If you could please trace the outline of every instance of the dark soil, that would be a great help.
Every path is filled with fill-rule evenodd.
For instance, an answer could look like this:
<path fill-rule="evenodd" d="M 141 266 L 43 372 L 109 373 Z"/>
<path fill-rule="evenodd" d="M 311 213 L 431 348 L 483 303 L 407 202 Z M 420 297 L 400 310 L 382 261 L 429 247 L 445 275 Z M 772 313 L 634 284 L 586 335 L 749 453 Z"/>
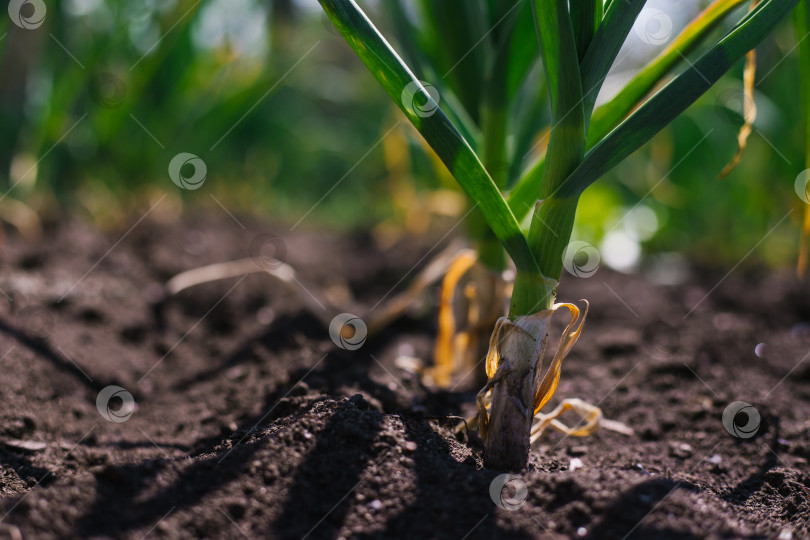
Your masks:
<path fill-rule="evenodd" d="M 591 309 L 583 336 L 566 362 L 554 404 L 570 396 L 600 404 L 607 417 L 632 426 L 634 437 L 605 430 L 582 440 L 549 433 L 532 453 L 530 467 L 519 475 L 527 488 L 526 503 L 513 512 L 497 507 L 490 496 L 490 485 L 500 473 L 482 468 L 480 439 L 474 433 L 454 435 L 455 415 L 471 414 L 474 392 L 432 390 L 394 361 L 400 355 L 430 359 L 434 330 L 434 291 L 422 305 L 353 352 L 338 348 L 296 296 L 262 274 L 212 283 L 186 291 L 155 310 L 156 284 L 187 268 L 246 256 L 256 233 L 277 233 L 285 239 L 286 258 L 306 280 L 337 298 L 348 288 L 357 300 L 345 310 L 362 314 L 398 284 L 400 290 L 428 248 L 408 241 L 382 254 L 368 238 L 290 232 L 208 218 L 172 224 L 143 221 L 121 240 L 124 231 L 102 235 L 72 221 L 55 227 L 35 246 L 10 235 L 0 255 L 0 358 L 0 538 L 554 538 L 808 537 L 810 533 L 810 290 L 786 273 L 692 272 L 685 285 L 655 285 L 647 275 L 620 275 L 601 268 L 591 279 L 564 278 L 561 300 L 590 299 Z M 725 407 L 738 400 L 752 403 L 763 419 L 755 438 L 734 438 L 720 422 Z M 132 393 L 137 409 L 121 424 L 103 419 L 95 403 L 100 390 L 115 383 Z"/>

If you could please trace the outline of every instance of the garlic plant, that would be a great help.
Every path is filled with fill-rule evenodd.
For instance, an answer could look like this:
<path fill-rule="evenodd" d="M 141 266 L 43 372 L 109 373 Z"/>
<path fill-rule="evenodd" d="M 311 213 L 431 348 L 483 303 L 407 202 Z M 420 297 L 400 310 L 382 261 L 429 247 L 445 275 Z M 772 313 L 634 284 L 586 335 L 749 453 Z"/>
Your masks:
<path fill-rule="evenodd" d="M 514 264 L 516 273 L 508 314 L 494 327 L 487 362 L 488 382 L 479 395 L 479 427 L 485 443 L 484 465 L 499 470 L 519 470 L 527 465 L 532 433 L 554 421 L 546 417 L 533 428 L 533 420 L 556 389 L 562 361 L 579 336 L 587 311 L 570 304 L 555 304 L 566 247 L 569 242 L 579 198 L 583 191 L 672 122 L 772 31 L 800 0 L 765 0 L 754 4 L 720 40 L 707 44 L 710 31 L 742 4 L 744 0 L 716 0 L 695 19 L 612 100 L 594 111 L 597 95 L 624 42 L 645 5 L 645 0 L 476 0 L 454 3 L 422 0 L 419 6 L 445 14 L 446 28 L 440 27 L 436 39 L 445 52 L 457 49 L 457 32 L 471 32 L 483 42 L 493 35 L 492 54 L 477 66 L 468 64 L 452 78 L 462 81 L 451 88 L 436 89 L 418 78 L 353 0 L 319 0 L 337 29 L 464 189 Z M 542 106 L 524 109 L 525 124 L 511 125 L 503 120 L 518 94 L 511 89 L 527 78 L 533 58 L 541 60 L 551 109 L 548 145 L 544 156 L 532 163 L 523 163 L 523 154 L 512 155 L 508 170 L 517 172 L 513 183 L 504 182 L 496 156 L 505 156 L 510 126 L 518 137 L 529 127 L 530 142 L 539 129 Z M 571 311 L 571 319 L 548 368 L 543 365 L 550 318 L 560 307 Z M 682 72 L 671 74 L 683 58 L 701 45 L 706 51 L 688 60 Z M 420 56 L 420 40 L 404 41 L 413 56 Z M 436 74 L 425 61 L 420 76 Z M 468 51 L 455 51 L 458 55 L 478 55 L 477 45 Z M 527 230 L 519 225 L 530 210 L 532 214 Z M 484 104 L 478 111 L 467 110 L 475 103 Z M 651 96 L 650 92 L 667 80 L 666 84 Z M 574 401 L 566 404 L 577 409 L 581 403 Z M 591 417 L 594 410 L 578 408 Z"/>

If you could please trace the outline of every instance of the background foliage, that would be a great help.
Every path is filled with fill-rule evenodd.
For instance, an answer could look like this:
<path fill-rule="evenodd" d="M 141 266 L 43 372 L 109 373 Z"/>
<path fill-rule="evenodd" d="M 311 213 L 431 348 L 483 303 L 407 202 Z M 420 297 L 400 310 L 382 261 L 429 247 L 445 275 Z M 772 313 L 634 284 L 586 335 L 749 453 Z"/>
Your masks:
<path fill-rule="evenodd" d="M 436 190 L 456 188 L 323 15 L 315 0 L 143 0 L 67 0 L 48 3 L 47 19 L 41 29 L 25 31 L 0 16 L 0 137 L 0 184 L 7 200 L 22 200 L 45 216 L 73 213 L 102 226 L 112 226 L 167 192 L 175 211 L 185 206 L 219 213 L 218 201 L 235 213 L 256 214 L 291 225 L 368 229 L 382 223 L 418 231 L 425 225 L 412 217 L 413 207 L 464 212 L 450 197 L 435 199 Z M 626 268 L 642 259 L 671 266 L 675 251 L 712 265 L 736 264 L 790 211 L 794 210 L 748 258 L 781 267 L 795 264 L 803 208 L 792 183 L 804 167 L 796 43 L 790 24 L 784 24 L 758 51 L 757 122 L 741 165 L 722 181 L 716 177 L 736 150 L 736 133 L 742 123 L 742 62 L 670 128 L 583 194 L 573 237 L 599 246 L 605 263 Z M 599 100 L 607 98 L 638 66 L 666 45 L 645 43 L 643 27 L 633 30 Z M 209 171 L 204 188 L 180 193 L 166 174 L 169 161 L 178 152 L 192 152 L 205 160 Z M 672 14 L 673 34 L 708 1 L 648 1 L 648 8 L 664 7 Z M 397 17 L 380 2 L 362 1 L 380 27 L 394 30 Z M 455 73 L 474 68 L 475 53 L 460 61 Z"/>

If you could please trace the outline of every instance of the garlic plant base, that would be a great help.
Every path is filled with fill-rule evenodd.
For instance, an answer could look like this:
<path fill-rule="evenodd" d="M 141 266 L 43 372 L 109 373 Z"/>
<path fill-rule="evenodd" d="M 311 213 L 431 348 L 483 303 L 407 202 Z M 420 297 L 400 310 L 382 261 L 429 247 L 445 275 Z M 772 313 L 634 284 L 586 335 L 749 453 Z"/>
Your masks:
<path fill-rule="evenodd" d="M 513 321 L 501 317 L 492 333 L 486 367 L 488 382 L 477 395 L 478 414 L 472 420 L 478 424 L 488 454 L 511 455 L 512 468 L 518 469 L 525 465 L 524 452 L 527 457 L 532 443 L 536 442 L 549 427 L 568 436 L 584 437 L 602 428 L 629 435 L 633 434 L 633 429 L 619 422 L 605 419 L 600 408 L 577 398 L 565 399 L 553 410 L 546 414 L 539 412 L 553 395 L 558 385 L 562 362 L 578 339 L 588 310 L 588 302 L 583 312 L 574 304 L 556 304 L 551 308 Z M 547 337 L 548 326 L 553 315 L 560 307 L 570 310 L 571 319 L 563 332 L 556 352 L 542 379 L 539 378 Z M 582 417 L 582 422 L 570 428 L 558 419 L 570 410 Z M 492 425 L 490 414 L 494 402 L 499 399 L 503 410 L 497 426 Z M 514 373 L 520 366 L 508 358 L 517 359 L 518 355 L 529 355 L 522 376 Z M 493 429 L 498 431 L 504 441 L 493 441 L 490 436 Z M 510 444 L 523 448 L 508 448 Z M 532 381 L 531 388 L 524 383 Z"/>
<path fill-rule="evenodd" d="M 562 362 L 578 339 L 587 314 L 588 302 L 584 301 L 586 306 L 583 312 L 576 305 L 568 303 L 555 304 L 551 309 L 543 310 L 527 316 L 518 317 L 513 321 L 505 317 L 499 319 L 491 335 L 490 346 L 486 360 L 486 372 L 489 380 L 477 396 L 478 406 L 478 425 L 482 437 L 486 439 L 489 427 L 489 415 L 495 385 L 505 377 L 507 372 L 517 368 L 524 372 L 524 378 L 529 377 L 535 394 L 525 402 L 534 417 L 553 395 L 558 385 Z M 563 332 L 555 355 L 542 380 L 537 382 L 545 350 L 549 324 L 554 313 L 561 308 L 567 308 L 571 314 L 571 319 Z M 501 358 L 511 359 L 511 363 L 501 364 Z"/>

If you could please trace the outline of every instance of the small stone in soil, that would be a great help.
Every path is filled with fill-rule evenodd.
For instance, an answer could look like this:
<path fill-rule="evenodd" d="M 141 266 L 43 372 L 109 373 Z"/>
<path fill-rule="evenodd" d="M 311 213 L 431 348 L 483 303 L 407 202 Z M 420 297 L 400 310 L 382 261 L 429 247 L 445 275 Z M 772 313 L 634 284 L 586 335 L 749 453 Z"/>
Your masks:
<path fill-rule="evenodd" d="M 405 450 L 409 452 L 413 452 L 417 450 L 417 445 L 415 442 L 411 441 L 407 441 L 403 446 Z"/>
<path fill-rule="evenodd" d="M 39 441 L 21 440 L 8 439 L 2 442 L 8 447 L 27 452 L 35 452 L 46 449 L 48 444 Z"/>
<path fill-rule="evenodd" d="M 397 350 L 399 356 L 412 357 L 415 355 L 415 351 L 414 346 L 410 343 L 401 343 L 398 347 L 398 352 Z"/>
<path fill-rule="evenodd" d="M 670 455 L 677 458 L 684 459 L 691 457 L 693 452 L 693 448 L 689 444 L 685 443 L 675 443 L 670 446 Z"/>
<path fill-rule="evenodd" d="M 801 322 L 793 326 L 790 332 L 790 337 L 794 339 L 799 339 L 803 341 L 810 341 L 810 324 Z"/>
<path fill-rule="evenodd" d="M 268 306 L 265 306 L 258 311 L 256 316 L 259 323 L 263 325 L 268 325 L 272 323 L 275 318 L 276 314 L 274 309 Z"/>
<path fill-rule="evenodd" d="M 586 446 L 574 446 L 568 448 L 568 454 L 571 456 L 582 456 L 586 454 L 588 450 Z"/>

